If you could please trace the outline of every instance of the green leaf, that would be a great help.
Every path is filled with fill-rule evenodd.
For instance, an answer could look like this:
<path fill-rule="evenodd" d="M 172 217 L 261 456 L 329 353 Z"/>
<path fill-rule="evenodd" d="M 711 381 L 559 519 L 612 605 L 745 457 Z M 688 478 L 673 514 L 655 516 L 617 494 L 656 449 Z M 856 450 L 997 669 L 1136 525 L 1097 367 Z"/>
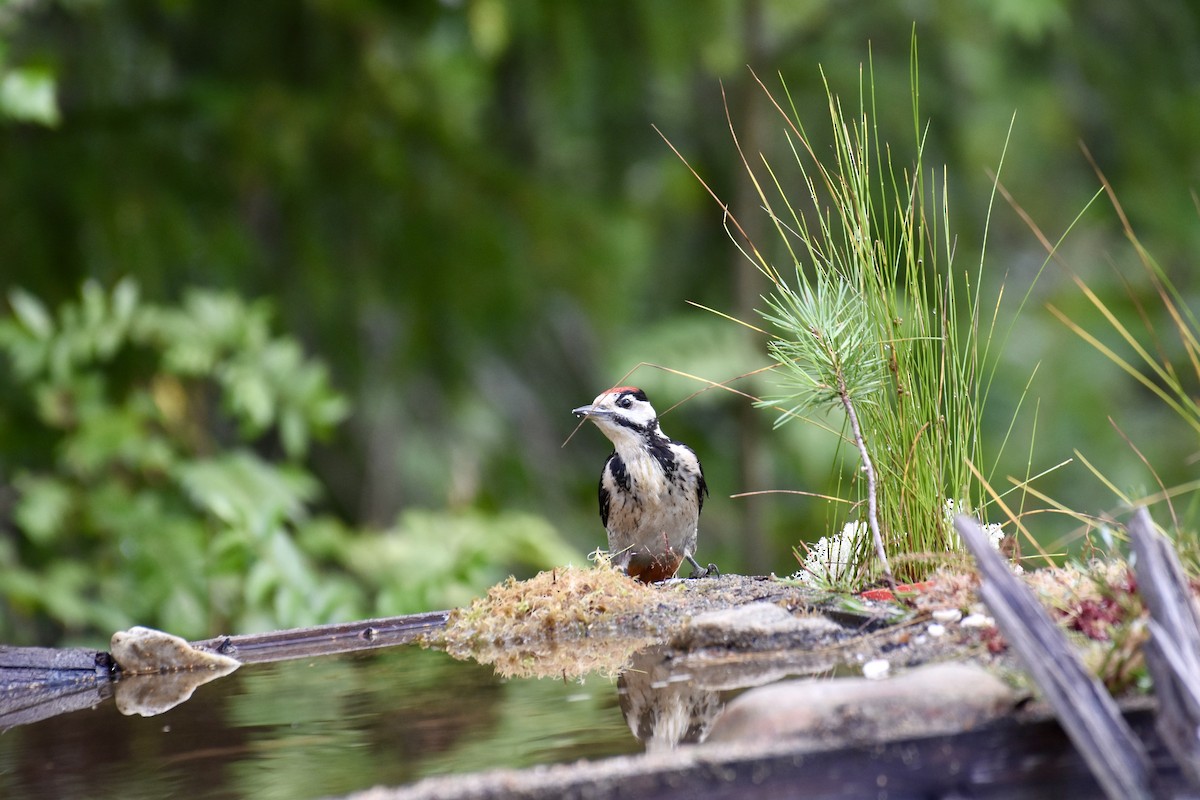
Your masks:
<path fill-rule="evenodd" d="M 164 629 L 174 632 L 199 632 L 206 631 L 208 627 L 208 613 L 199 595 L 180 586 L 176 586 L 161 605 L 160 610 Z"/>
<path fill-rule="evenodd" d="M 307 558 L 297 547 L 291 536 L 284 529 L 277 529 L 269 539 L 269 555 L 283 581 L 288 585 L 306 590 L 316 582 Z"/>
<path fill-rule="evenodd" d="M 26 67 L 9 71 L 0 78 L 0 115 L 16 121 L 37 123 L 50 127 L 58 126 L 60 115 L 56 97 L 56 81 L 52 72 L 45 68 Z"/>
<path fill-rule="evenodd" d="M 197 506 L 227 525 L 244 528 L 264 538 L 280 523 L 299 520 L 305 515 L 305 504 L 315 496 L 318 486 L 314 479 L 302 470 L 277 466 L 264 461 L 256 455 L 245 451 L 239 451 L 219 457 L 181 464 L 176 473 L 181 485 Z"/>
<path fill-rule="evenodd" d="M 76 561 L 59 561 L 52 564 L 47 571 L 43 594 L 39 599 L 49 613 L 70 627 L 80 627 L 86 624 L 92 613 L 92 606 L 96 601 L 88 597 L 87 587 L 91 582 L 88 566 Z"/>
<path fill-rule="evenodd" d="M 4 574 L 4 579 L 0 584 L 0 593 L 10 604 L 16 606 L 19 610 L 23 607 L 37 607 L 40 603 L 40 597 L 45 591 L 45 577 L 23 568 L 18 567 L 13 569 L 5 569 Z"/>
<path fill-rule="evenodd" d="M 64 524 L 70 513 L 73 505 L 73 492 L 69 486 L 56 478 L 26 475 L 17 479 L 16 486 L 21 494 L 13 513 L 18 525 L 34 543 L 44 545 L 51 543 L 63 532 Z"/>
<path fill-rule="evenodd" d="M 286 408 L 280 413 L 279 426 L 280 439 L 289 458 L 295 459 L 303 457 L 307 451 L 309 442 L 308 437 L 308 427 L 302 414 L 294 408 Z"/>
<path fill-rule="evenodd" d="M 246 576 L 244 584 L 244 597 L 247 604 L 251 607 L 260 607 L 265 606 L 279 582 L 278 572 L 269 560 L 264 559 L 255 562 Z"/>
<path fill-rule="evenodd" d="M 264 431 L 272 422 L 276 408 L 275 397 L 264 376 L 252 368 L 240 367 L 228 372 L 225 382 L 227 393 L 227 404 L 231 412 L 242 421 L 251 435 L 256 435 Z"/>
<path fill-rule="evenodd" d="M 174 460 L 171 448 L 157 433 L 151 432 L 149 422 L 142 410 L 130 405 L 116 407 L 99 403 L 93 407 L 83 406 L 77 395 L 78 428 L 66 441 L 63 451 L 63 462 L 84 475 L 91 475 L 116 465 L 138 469 L 163 470 Z"/>
<path fill-rule="evenodd" d="M 241 570 L 249 558 L 249 554 L 253 541 L 248 532 L 241 528 L 233 527 L 228 527 L 221 530 L 212 536 L 208 549 L 208 557 L 215 564 L 220 565 L 219 569 L 224 570 L 228 569 Z"/>
<path fill-rule="evenodd" d="M 14 313 L 25 329 L 40 339 L 46 339 L 54 334 L 54 323 L 50 314 L 42 302 L 31 294 L 19 288 L 14 288 L 9 293 L 9 301 Z"/>
<path fill-rule="evenodd" d="M 119 281 L 112 291 L 111 307 L 114 318 L 126 324 L 131 322 L 138 307 L 140 294 L 140 287 L 136 281 L 127 277 Z"/>

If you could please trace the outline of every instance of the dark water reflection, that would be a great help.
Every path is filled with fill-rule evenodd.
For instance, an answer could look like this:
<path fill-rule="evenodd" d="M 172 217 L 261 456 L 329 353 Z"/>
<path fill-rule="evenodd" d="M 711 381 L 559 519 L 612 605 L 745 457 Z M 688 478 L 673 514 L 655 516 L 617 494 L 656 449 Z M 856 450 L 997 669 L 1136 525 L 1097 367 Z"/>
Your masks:
<path fill-rule="evenodd" d="M 123 717 L 112 702 L 12 729 L 0 735 L 0 797 L 29 798 L 112 797 L 130 798 L 191 797 L 311 798 L 342 794 L 380 784 L 399 785 L 430 775 L 568 761 L 641 751 L 619 709 L 614 681 L 598 677 L 579 682 L 496 679 L 490 667 L 454 660 L 443 653 L 398 646 L 363 654 L 244 666 L 234 674 L 198 688 L 190 700 L 157 717 Z"/>

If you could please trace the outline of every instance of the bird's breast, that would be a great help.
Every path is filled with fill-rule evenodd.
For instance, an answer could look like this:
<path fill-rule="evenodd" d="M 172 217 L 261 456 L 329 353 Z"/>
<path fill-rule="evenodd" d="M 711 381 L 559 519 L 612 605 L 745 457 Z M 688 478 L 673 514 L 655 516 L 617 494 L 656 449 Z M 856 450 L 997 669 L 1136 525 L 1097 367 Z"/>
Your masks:
<path fill-rule="evenodd" d="M 637 496 L 656 497 L 661 495 L 669 490 L 666 474 L 660 464 L 654 459 L 640 456 L 624 459 L 630 482 L 631 492 Z"/>
<path fill-rule="evenodd" d="M 605 475 L 604 487 L 609 494 L 610 514 L 623 519 L 620 527 L 664 526 L 669 527 L 694 525 L 699 509 L 696 478 L 686 471 L 665 468 L 659 459 L 638 453 L 621 459 L 622 472 L 619 476 Z"/>

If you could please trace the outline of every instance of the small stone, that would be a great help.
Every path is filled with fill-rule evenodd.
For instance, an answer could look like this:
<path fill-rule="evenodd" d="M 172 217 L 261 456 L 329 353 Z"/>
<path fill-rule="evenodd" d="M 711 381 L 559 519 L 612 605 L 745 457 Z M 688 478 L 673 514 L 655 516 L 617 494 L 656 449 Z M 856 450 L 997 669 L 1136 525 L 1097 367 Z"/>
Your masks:
<path fill-rule="evenodd" d="M 964 627 L 990 627 L 995 625 L 993 617 L 978 613 L 974 613 L 962 619 L 960 624 Z"/>
<path fill-rule="evenodd" d="M 962 612 L 956 608 L 948 608 L 946 609 L 939 609 L 932 612 L 932 616 L 935 621 L 939 623 L 946 624 L 957 622 L 962 619 Z"/>
<path fill-rule="evenodd" d="M 240 666 L 240 662 L 227 656 L 192 647 L 187 641 L 177 636 L 150 628 L 136 626 L 126 631 L 119 631 L 113 634 L 110 641 L 111 654 L 120 666 L 124 675 L 151 674 L 192 670 L 222 670 L 229 673 Z"/>
<path fill-rule="evenodd" d="M 862 668 L 863 676 L 868 679 L 875 680 L 879 680 L 886 677 L 890 669 L 890 663 L 884 659 L 875 659 L 864 664 Z"/>
<path fill-rule="evenodd" d="M 946 632 L 945 626 L 939 623 L 931 623 L 926 629 L 929 636 L 934 637 L 942 637 Z"/>
<path fill-rule="evenodd" d="M 115 701 L 118 711 L 125 715 L 153 716 L 162 713 L 187 700 L 199 686 L 233 672 L 241 663 L 227 656 L 195 648 L 182 638 L 157 630 L 135 626 L 129 630 L 113 633 L 110 644 L 113 658 L 121 667 L 120 677 L 115 686 Z"/>

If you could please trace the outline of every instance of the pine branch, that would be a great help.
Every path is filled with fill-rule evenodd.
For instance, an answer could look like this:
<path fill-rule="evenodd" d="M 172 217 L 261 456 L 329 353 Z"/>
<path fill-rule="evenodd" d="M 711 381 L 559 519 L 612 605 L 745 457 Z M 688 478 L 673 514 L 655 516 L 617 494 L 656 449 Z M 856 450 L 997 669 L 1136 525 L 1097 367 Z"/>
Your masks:
<path fill-rule="evenodd" d="M 855 443 L 859 451 L 868 484 L 868 522 L 871 530 L 877 557 L 879 558 L 883 576 L 889 587 L 895 590 L 896 585 L 885 550 L 878 522 L 877 505 L 877 483 L 875 470 L 863 437 L 854 407 L 844 381 L 839 373 L 839 393 L 853 432 Z"/>
<path fill-rule="evenodd" d="M 836 371 L 839 397 L 848 417 L 856 446 L 859 451 L 864 471 L 867 477 L 868 523 L 871 531 L 876 554 L 879 560 L 884 579 L 890 588 L 895 592 L 896 584 L 885 549 L 878 521 L 877 504 L 877 479 L 875 469 L 863 436 L 856 411 L 842 372 L 839 367 Z"/>

